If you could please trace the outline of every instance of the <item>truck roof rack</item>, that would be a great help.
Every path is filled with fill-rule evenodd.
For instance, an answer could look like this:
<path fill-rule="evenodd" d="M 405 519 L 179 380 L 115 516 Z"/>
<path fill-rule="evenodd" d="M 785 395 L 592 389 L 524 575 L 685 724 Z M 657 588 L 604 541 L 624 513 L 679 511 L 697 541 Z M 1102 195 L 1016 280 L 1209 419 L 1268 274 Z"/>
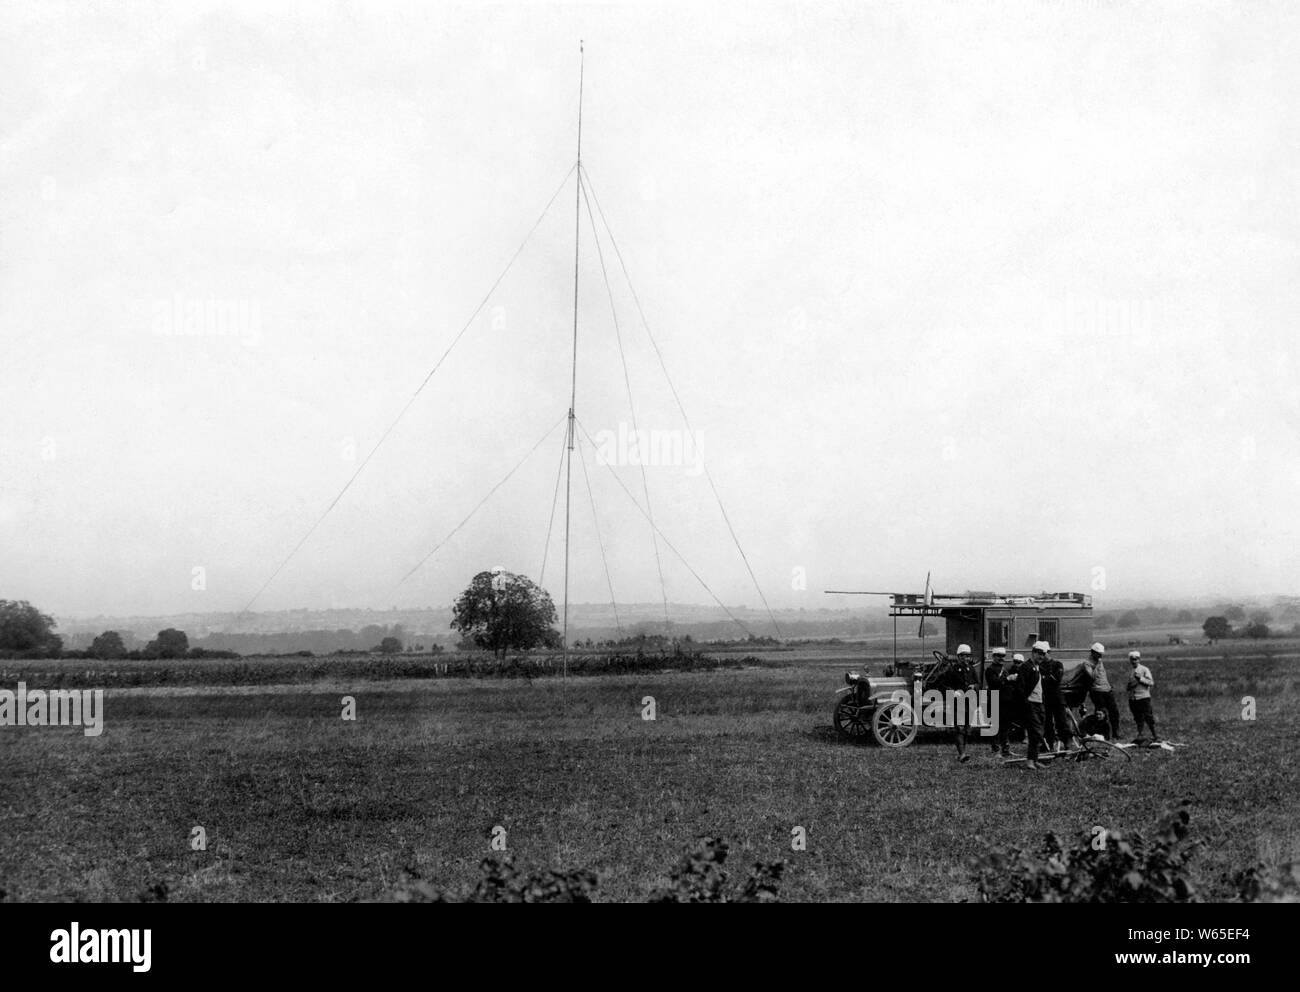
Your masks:
<path fill-rule="evenodd" d="M 963 594 L 890 593 L 891 606 L 894 611 L 902 611 L 900 615 L 912 615 L 918 613 L 937 613 L 946 609 L 1007 607 L 1083 609 L 1092 607 L 1091 596 L 1076 592 L 1043 592 L 1036 594 L 1000 594 L 989 591 L 968 591 Z"/>

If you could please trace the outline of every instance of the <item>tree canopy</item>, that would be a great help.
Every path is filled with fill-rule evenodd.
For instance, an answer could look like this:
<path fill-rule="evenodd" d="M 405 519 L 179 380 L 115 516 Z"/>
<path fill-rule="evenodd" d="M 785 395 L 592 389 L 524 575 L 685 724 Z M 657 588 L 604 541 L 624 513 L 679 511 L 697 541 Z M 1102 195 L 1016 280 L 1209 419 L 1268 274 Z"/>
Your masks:
<path fill-rule="evenodd" d="M 118 631 L 106 631 L 95 637 L 91 644 L 89 651 L 94 657 L 101 659 L 121 659 L 127 652 L 123 641 Z"/>
<path fill-rule="evenodd" d="M 557 620 L 556 610 L 549 594 L 526 577 L 505 571 L 494 572 L 484 571 L 477 574 L 453 606 L 453 618 L 450 627 L 473 641 L 478 647 L 491 650 L 499 657 L 504 657 L 507 649 L 524 650 L 535 647 L 561 647 L 560 634 L 552 626 Z"/>
<path fill-rule="evenodd" d="M 160 630 L 156 639 L 148 643 L 144 651 L 147 656 L 167 659 L 172 658 L 183 658 L 188 654 L 189 648 L 187 635 L 182 631 L 172 628 Z"/>
<path fill-rule="evenodd" d="M 1221 615 L 1207 617 L 1202 628 L 1208 640 L 1213 641 L 1229 638 L 1232 634 L 1232 626 L 1226 617 Z"/>
<path fill-rule="evenodd" d="M 57 655 L 62 647 L 62 639 L 53 632 L 56 622 L 52 616 L 43 613 L 26 601 L 16 601 L 0 600 L 0 650 L 25 651 L 41 651 Z"/>

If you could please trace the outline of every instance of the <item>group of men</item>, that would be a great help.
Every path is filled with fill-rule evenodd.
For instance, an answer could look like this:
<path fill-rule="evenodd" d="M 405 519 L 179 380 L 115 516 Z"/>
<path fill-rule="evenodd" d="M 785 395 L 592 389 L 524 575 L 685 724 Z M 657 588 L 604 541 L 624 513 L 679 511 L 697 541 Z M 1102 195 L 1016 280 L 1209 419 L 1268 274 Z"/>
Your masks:
<path fill-rule="evenodd" d="M 1065 675 L 1063 663 L 1051 657 L 1050 643 L 1040 640 L 1033 643 L 1029 659 L 1017 652 L 1007 665 L 1005 648 L 994 648 L 985 674 L 986 688 L 999 691 L 1005 715 L 991 744 L 995 753 L 1010 756 L 1008 734 L 1011 721 L 1023 725 L 1027 738 L 1027 767 L 1035 771 L 1043 766 L 1037 759 L 1044 750 L 1068 750 L 1074 743 L 1063 684 Z M 1087 680 L 1087 696 L 1094 709 L 1079 726 L 1082 734 L 1099 733 L 1107 740 L 1117 739 L 1119 731 L 1119 710 L 1104 664 L 1105 646 L 1095 642 L 1090 649 L 1089 659 L 1083 663 L 1082 677 Z M 1140 651 L 1133 650 L 1128 655 L 1131 671 L 1127 687 L 1129 706 L 1140 737 L 1144 727 L 1148 727 L 1152 738 L 1157 740 L 1151 701 L 1151 689 L 1155 682 L 1149 668 L 1142 664 Z M 957 653 L 970 652 L 968 645 L 960 645 Z"/>

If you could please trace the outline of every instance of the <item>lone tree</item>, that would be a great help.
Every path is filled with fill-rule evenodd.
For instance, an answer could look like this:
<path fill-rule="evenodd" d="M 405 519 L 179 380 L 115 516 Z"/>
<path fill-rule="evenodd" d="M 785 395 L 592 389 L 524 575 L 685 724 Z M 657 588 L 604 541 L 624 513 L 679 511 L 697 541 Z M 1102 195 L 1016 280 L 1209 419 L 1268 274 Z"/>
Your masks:
<path fill-rule="evenodd" d="M 492 650 L 498 658 L 504 658 L 508 649 L 523 650 L 539 646 L 560 647 L 560 634 L 552 626 L 557 620 L 556 610 L 549 594 L 526 577 L 503 571 L 496 572 L 483 571 L 477 574 L 453 606 L 453 620 L 449 626 L 471 640 L 480 648 Z"/>
<path fill-rule="evenodd" d="M 53 632 L 56 622 L 53 617 L 42 613 L 26 601 L 16 601 L 0 600 L 0 650 L 31 652 L 36 651 L 56 655 L 62 650 L 62 639 Z"/>
<path fill-rule="evenodd" d="M 403 647 L 400 639 L 393 636 L 386 636 L 381 641 L 377 649 L 380 653 L 387 654 L 393 654 L 400 653 Z"/>
<path fill-rule="evenodd" d="M 1120 629 L 1132 629 L 1140 626 L 1141 622 L 1141 618 L 1137 612 L 1131 610 L 1122 614 L 1117 621 L 1117 627 Z"/>
<path fill-rule="evenodd" d="M 1211 643 L 1215 641 L 1230 638 L 1232 634 L 1232 626 L 1225 616 L 1218 615 L 1207 618 L 1201 627 L 1206 637 Z"/>
<path fill-rule="evenodd" d="M 90 647 L 90 652 L 95 658 L 109 660 L 120 659 L 124 657 L 126 650 L 124 643 L 119 633 L 115 631 L 106 631 L 94 638 Z"/>
<path fill-rule="evenodd" d="M 182 631 L 172 628 L 160 630 L 156 639 L 148 643 L 144 653 L 150 657 L 168 659 L 185 657 L 189 649 L 187 635 Z"/>

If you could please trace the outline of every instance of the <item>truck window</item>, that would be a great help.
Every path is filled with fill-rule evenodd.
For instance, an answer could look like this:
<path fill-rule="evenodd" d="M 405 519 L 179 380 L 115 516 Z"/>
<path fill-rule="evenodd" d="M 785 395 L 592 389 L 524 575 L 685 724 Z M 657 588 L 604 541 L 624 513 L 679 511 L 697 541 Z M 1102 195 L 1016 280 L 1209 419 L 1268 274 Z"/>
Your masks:
<path fill-rule="evenodd" d="M 1010 622 L 1006 620 L 989 620 L 988 625 L 988 648 L 1009 647 L 1010 627 Z"/>

